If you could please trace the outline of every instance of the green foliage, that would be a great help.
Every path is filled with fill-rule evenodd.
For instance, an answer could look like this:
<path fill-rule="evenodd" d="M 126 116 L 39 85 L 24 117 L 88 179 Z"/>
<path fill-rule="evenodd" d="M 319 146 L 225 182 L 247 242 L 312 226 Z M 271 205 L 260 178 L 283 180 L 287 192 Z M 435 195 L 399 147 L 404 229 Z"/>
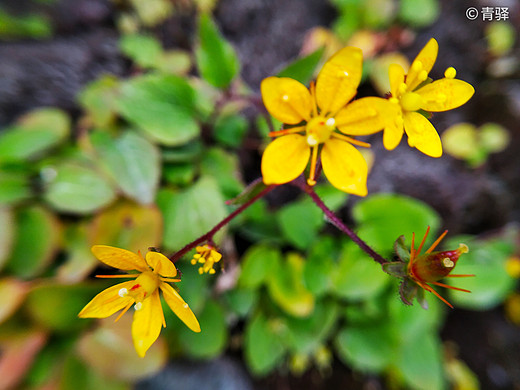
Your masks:
<path fill-rule="evenodd" d="M 427 26 L 433 23 L 438 17 L 440 13 L 440 8 L 438 0 L 400 0 L 399 18 L 404 22 L 414 27 L 418 28 Z"/>
<path fill-rule="evenodd" d="M 154 201 L 160 175 L 160 153 L 158 147 L 133 132 L 128 131 L 121 135 L 118 139 L 114 140 L 106 133 L 102 132 L 95 132 L 91 134 L 91 141 L 96 151 L 99 155 L 101 159 L 101 163 L 106 167 L 112 178 L 118 185 L 124 194 L 142 204 L 150 204 Z"/>
<path fill-rule="evenodd" d="M 467 123 L 460 123 L 450 127 L 443 133 L 442 138 L 446 152 L 456 158 L 465 160 L 471 167 L 478 167 L 484 164 L 491 153 L 496 153 L 505 149 L 508 145 L 510 141 L 510 136 L 507 130 L 501 126 L 495 123 L 486 123 L 478 128 L 471 124 Z"/>
<path fill-rule="evenodd" d="M 89 167 L 74 161 L 67 161 L 56 165 L 48 165 L 43 168 L 45 192 L 43 196 L 46 202 L 57 211 L 61 212 L 77 214 L 89 214 L 110 204 L 116 197 L 115 191 L 107 179 L 97 171 Z"/>
<path fill-rule="evenodd" d="M 59 227 L 53 214 L 47 210 L 39 206 L 33 206 L 31 207 L 18 210 L 15 216 L 14 241 L 6 266 L 9 272 L 14 275 L 21 278 L 32 278 L 42 273 L 52 260 L 56 252 L 59 238 Z"/>
<path fill-rule="evenodd" d="M 222 37 L 217 27 L 208 14 L 201 14 L 198 21 L 198 38 L 199 44 L 195 51 L 197 65 L 202 78 L 215 87 L 223 89 L 227 88 L 238 72 L 239 72 L 240 64 L 237 56 L 231 45 Z"/>
<path fill-rule="evenodd" d="M 6 130 L 0 134 L 0 166 L 4 163 L 22 162 L 36 159 L 42 156 L 52 148 L 57 146 L 69 136 L 70 128 L 70 120 L 64 112 L 58 109 L 53 108 L 37 109 L 29 113 L 19 119 L 16 126 Z"/>
<path fill-rule="evenodd" d="M 470 249 L 469 253 L 462 255 L 457 265 L 456 274 L 474 274 L 476 277 L 458 278 L 452 278 L 448 280 L 454 287 L 470 290 L 471 294 L 454 291 L 450 291 L 450 301 L 461 307 L 474 310 L 487 310 L 495 307 L 505 300 L 508 295 L 512 293 L 517 285 L 517 280 L 507 273 L 506 266 L 507 260 L 514 254 L 515 246 L 514 242 L 517 229 L 511 229 L 505 231 L 501 236 L 484 241 L 468 237 L 455 237 L 449 240 L 450 247 L 461 242 L 466 243 Z"/>
<path fill-rule="evenodd" d="M 249 124 L 245 117 L 239 114 L 233 115 L 223 115 L 216 119 L 214 130 L 214 136 L 217 142 L 218 142 L 225 146 L 236 148 L 240 146 L 247 131 Z"/>
<path fill-rule="evenodd" d="M 389 254 L 393 247 L 396 236 L 395 231 L 403 234 L 411 240 L 411 236 L 414 231 L 420 237 L 429 225 L 432 232 L 436 232 L 440 225 L 440 218 L 434 210 L 425 204 L 417 200 L 398 195 L 390 194 L 377 194 L 358 202 L 353 209 L 353 214 L 354 218 L 359 225 L 358 234 L 363 239 L 369 244 L 374 246 L 379 251 Z M 429 237 L 430 241 L 434 241 L 432 237 Z"/>
<path fill-rule="evenodd" d="M 260 178 L 245 188 L 243 176 L 249 178 L 259 163 L 257 152 L 265 146 L 270 127 L 262 116 L 251 127 L 251 110 L 258 100 L 239 78 L 240 62 L 235 51 L 209 15 L 216 1 L 198 0 L 195 5 L 200 10 L 192 49 L 166 50 L 159 36 L 162 22 L 186 5 L 165 0 L 131 0 L 116 17 L 122 35 L 119 49 L 132 63 L 130 77 L 123 79 L 105 74 L 85 87 L 77 97 L 82 109 L 77 119 L 54 107 L 31 111 L 0 132 L 0 320 L 0 348 L 4 354 L 11 329 L 20 328 L 23 349 L 37 335 L 42 343 L 23 357 L 35 358 L 31 368 L 18 368 L 27 388 L 47 387 L 124 389 L 163 366 L 168 358 L 211 359 L 230 351 L 241 353 L 251 373 L 260 377 L 289 368 L 295 375 L 314 365 L 326 374 L 334 355 L 354 371 L 388 378 L 396 388 L 441 389 L 447 387 L 439 329 L 443 326 L 444 305 L 431 293 L 420 290 L 430 309 L 401 304 L 397 282 L 349 239 L 339 233 L 307 195 L 276 189 L 249 207 L 213 238 L 224 256 L 216 267 L 216 275 L 199 275 L 198 266 L 189 264 L 193 250 L 175 263 L 182 281 L 173 284 L 198 317 L 203 332 L 192 333 L 163 302 L 167 327 L 142 360 L 135 353 L 131 335 L 131 314 L 125 314 L 118 322 L 77 320 L 80 308 L 112 281 L 85 283 L 89 275 L 112 273 L 91 256 L 92 244 L 111 245 L 137 252 L 154 246 L 168 256 L 209 231 L 233 211 L 247 203 L 267 187 Z M 314 188 L 325 204 L 353 226 L 358 235 L 391 262 L 384 270 L 401 276 L 405 270 L 394 255 L 406 260 L 413 231 L 420 238 L 429 224 L 433 233 L 442 226 L 439 216 L 428 204 L 396 194 L 375 194 L 356 200 L 351 209 L 341 210 L 348 198 L 330 185 L 319 184 Z M 448 279 L 457 287 L 471 289 L 471 294 L 450 291 L 450 303 L 471 310 L 487 310 L 503 303 L 518 285 L 516 279 L 506 271 L 511 256 L 518 251 L 515 231 L 506 231 L 491 239 L 458 237 L 446 242 L 446 248 L 455 248 L 461 241 L 468 244 L 471 253 L 462 255 L 455 273 L 476 274 L 474 278 Z M 400 21 L 408 26 L 426 27 L 438 17 L 437 0 L 406 1 L 386 0 L 331 0 L 339 15 L 334 24 L 335 38 L 348 39 L 359 29 L 383 29 Z M 491 123 L 455 137 L 455 145 L 472 167 L 480 165 L 488 155 L 504 149 L 509 143 L 508 132 Z M 290 64 L 277 74 L 309 84 L 330 43 Z M 504 55 L 512 47 L 511 39 L 499 42 L 497 36 L 509 38 L 508 27 L 492 25 L 486 34 L 492 55 Z M 0 12 L 0 36 L 9 28 L 11 38 L 23 23 L 14 18 L 5 25 Z M 43 36 L 45 29 L 27 29 L 24 36 Z M 374 64 L 386 73 L 388 62 Z M 451 143 L 443 141 L 449 154 Z"/>
<path fill-rule="evenodd" d="M 318 64 L 322 58 L 324 53 L 324 48 L 321 48 L 308 55 L 296 60 L 290 64 L 277 74 L 278 77 L 287 77 L 292 78 L 299 81 L 303 84 L 308 85 L 313 77 L 316 68 Z"/>
<path fill-rule="evenodd" d="M 180 191 L 165 189 L 159 191 L 157 199 L 157 203 L 164 216 L 164 233 L 163 244 L 166 249 L 171 250 L 178 250 L 185 245 L 208 231 L 222 219 L 225 215 L 224 201 L 216 182 L 213 178 L 208 177 L 204 177 L 188 189 Z"/>
<path fill-rule="evenodd" d="M 30 38 L 41 39 L 49 37 L 52 35 L 52 26 L 45 16 L 35 14 L 31 15 L 17 16 L 11 15 L 0 8 L 0 37 L 3 39 L 11 39 Z"/>
<path fill-rule="evenodd" d="M 268 373 L 276 367 L 281 361 L 285 352 L 285 348 L 281 342 L 280 325 L 277 321 L 267 319 L 264 315 L 258 314 L 249 322 L 245 331 L 244 350 L 246 361 L 253 374 L 260 376 Z"/>
<path fill-rule="evenodd" d="M 185 144 L 198 136 L 200 129 L 195 117 L 195 92 L 188 82 L 179 76 L 154 74 L 137 77 L 122 84 L 117 104 L 118 111 L 124 118 L 144 132 L 145 135 L 155 142 L 170 146 L 177 146 Z"/>
<path fill-rule="evenodd" d="M 200 333 L 195 333 L 184 326 L 179 329 L 179 335 L 180 343 L 187 353 L 196 358 L 211 358 L 217 356 L 222 353 L 227 343 L 228 336 L 227 325 L 225 319 L 225 314 L 223 308 L 213 300 L 206 303 L 203 311 L 197 316 L 202 330 Z"/>

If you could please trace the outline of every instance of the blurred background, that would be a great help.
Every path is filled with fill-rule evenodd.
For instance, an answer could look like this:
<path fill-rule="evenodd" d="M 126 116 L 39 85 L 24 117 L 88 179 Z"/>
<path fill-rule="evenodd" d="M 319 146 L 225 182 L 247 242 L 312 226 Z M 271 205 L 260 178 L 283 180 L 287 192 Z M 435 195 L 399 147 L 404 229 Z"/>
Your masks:
<path fill-rule="evenodd" d="M 519 46 L 520 6 L 517 1 L 367 0 L 1 0 L 0 5 L 0 389 L 428 389 L 520 389 L 520 229 L 520 55 Z M 113 245 L 134 251 L 157 247 L 168 256 L 210 229 L 237 206 L 226 204 L 260 176 L 261 152 L 269 142 L 268 131 L 281 125 L 267 115 L 258 92 L 261 80 L 276 74 L 294 78 L 308 85 L 329 56 L 347 44 L 363 49 L 365 67 L 358 97 L 386 94 L 389 90 L 387 68 L 395 61 L 406 68 L 432 36 L 439 42 L 439 56 L 429 77 L 439 79 L 450 65 L 457 69 L 457 77 L 475 86 L 475 96 L 462 107 L 430 118 L 443 140 L 444 154 L 439 160 L 427 157 L 403 142 L 393 151 L 384 150 L 380 133 L 365 139 L 373 145 L 364 155 L 371 167 L 366 198 L 346 195 L 322 181 L 316 191 L 365 240 L 391 261 L 394 241 L 403 234 L 409 244 L 413 231 L 419 236 L 431 225 L 430 243 L 445 229 L 450 229 L 441 249 L 454 249 L 463 241 L 471 250 L 459 261 L 456 272 L 475 276 L 454 284 L 473 293 L 441 292 L 456 307 L 453 311 L 428 294 L 429 309 L 405 306 L 399 299 L 399 283 L 325 221 L 320 211 L 296 189 L 283 185 L 242 214 L 214 239 L 224 255 L 215 275 L 200 275 L 188 256 L 175 264 L 183 272 L 179 290 L 201 322 L 202 334 L 191 333 L 165 305 L 166 328 L 143 360 L 136 355 L 130 338 L 131 313 L 118 321 L 77 319 L 77 313 L 96 294 L 111 284 L 93 277 L 108 272 L 89 252 L 93 244 Z"/>

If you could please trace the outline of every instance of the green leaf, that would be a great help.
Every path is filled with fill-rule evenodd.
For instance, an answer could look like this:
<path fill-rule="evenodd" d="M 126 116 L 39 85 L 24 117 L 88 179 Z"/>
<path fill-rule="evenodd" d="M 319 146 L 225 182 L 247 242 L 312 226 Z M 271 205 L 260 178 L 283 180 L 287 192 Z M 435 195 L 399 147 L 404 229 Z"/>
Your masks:
<path fill-rule="evenodd" d="M 43 168 L 45 180 L 45 191 L 43 197 L 53 208 L 61 212 L 79 214 L 89 214 L 109 204 L 115 199 L 116 195 L 108 181 L 102 176 L 94 170 L 71 161 L 55 166 L 47 166 Z"/>
<path fill-rule="evenodd" d="M 190 55 L 187 51 L 179 50 L 168 50 L 163 53 L 160 57 L 157 64 L 154 65 L 158 70 L 164 73 L 173 74 L 183 76 L 188 74 L 192 65 L 192 60 Z"/>
<path fill-rule="evenodd" d="M 393 22 L 397 9 L 396 3 L 392 0 L 369 0 L 364 2 L 363 17 L 363 24 L 367 27 L 371 29 L 381 29 L 386 28 Z"/>
<path fill-rule="evenodd" d="M 249 123 L 245 117 L 239 114 L 229 115 L 221 115 L 217 118 L 213 132 L 215 140 L 224 146 L 235 148 L 239 148 L 249 127 Z"/>
<path fill-rule="evenodd" d="M 162 150 L 162 157 L 165 162 L 174 163 L 178 163 L 191 162 L 195 161 L 199 159 L 203 151 L 203 147 L 201 142 L 196 140 L 181 146 L 173 148 L 166 148 Z"/>
<path fill-rule="evenodd" d="M 377 373 L 381 372 L 393 362 L 397 344 L 392 332 L 388 327 L 381 324 L 373 324 L 371 325 L 348 327 L 342 329 L 335 339 L 335 345 L 340 359 L 348 365 L 352 365 L 357 369 L 370 372 Z"/>
<path fill-rule="evenodd" d="M 209 83 L 218 88 L 226 89 L 239 71 L 240 65 L 237 55 L 232 47 L 221 35 L 217 27 L 208 14 L 201 14 L 199 19 L 198 28 L 198 36 L 199 44 L 195 52 L 196 60 L 199 71 L 202 77 Z"/>
<path fill-rule="evenodd" d="M 437 213 L 430 207 L 424 203 L 418 200 L 399 195 L 391 194 L 377 194 L 366 198 L 357 203 L 353 209 L 353 216 L 358 226 L 358 235 L 376 250 L 386 255 L 391 253 L 396 236 L 403 235 L 410 237 L 414 231 L 417 237 L 421 237 L 426 230 L 427 226 L 430 226 L 432 232 L 436 232 L 440 225 L 440 219 Z M 436 238 L 431 235 L 427 241 L 431 242 Z"/>
<path fill-rule="evenodd" d="M 244 288 L 239 289 L 235 288 L 236 289 L 228 290 L 225 294 L 225 299 L 231 310 L 241 317 L 246 317 L 251 311 L 255 305 L 258 299 L 258 291 L 254 289 L 250 289 Z"/>
<path fill-rule="evenodd" d="M 401 4 L 399 12 L 399 16 L 401 20 L 415 27 L 425 27 L 433 23 L 438 17 L 440 13 L 440 8 L 438 0 L 401 0 Z"/>
<path fill-rule="evenodd" d="M 315 304 L 314 296 L 309 292 L 303 282 L 303 274 L 304 260 L 299 254 L 293 253 L 289 253 L 284 262 L 277 261 L 271 271 L 270 276 L 267 280 L 268 291 L 271 298 L 275 303 L 287 313 L 296 317 L 305 317 L 309 315 L 313 312 Z"/>
<path fill-rule="evenodd" d="M 446 248 L 457 247 L 459 242 L 465 242 L 469 247 L 469 253 L 461 255 L 453 274 L 474 274 L 476 277 L 454 278 L 446 278 L 449 284 L 455 287 L 471 290 L 471 293 L 450 291 L 449 301 L 457 306 L 474 310 L 488 310 L 502 303 L 505 299 L 516 287 L 517 281 L 507 273 L 506 264 L 508 258 L 514 254 L 513 239 L 503 237 L 487 241 L 469 240 L 465 237 L 451 238 L 446 244 Z"/>
<path fill-rule="evenodd" d="M 100 155 L 102 163 L 107 167 L 112 177 L 126 195 L 142 204 L 150 204 L 154 201 L 159 181 L 161 164 L 159 151 L 157 147 L 142 137 L 128 130 L 116 140 L 112 140 L 110 136 L 104 132 L 96 132 L 91 134 L 91 139 L 97 153 Z"/>
<path fill-rule="evenodd" d="M 12 211 L 9 209 L 4 207 L 0 207 L 0 226 L 2 227 L 0 230 L 0 271 L 8 258 L 12 249 L 14 242 L 15 230 L 15 218 Z"/>
<path fill-rule="evenodd" d="M 214 278 L 212 275 L 206 274 L 200 275 L 198 272 L 198 265 L 192 265 L 188 262 L 184 262 L 180 268 L 182 274 L 180 283 L 176 283 L 175 286 L 179 289 L 179 293 L 188 304 L 194 313 L 199 313 L 203 308 L 210 295 L 209 284 Z M 180 324 L 181 327 L 186 327 L 178 318 L 174 320 L 176 324 Z M 164 309 L 171 312 L 169 308 Z"/>
<path fill-rule="evenodd" d="M 225 217 L 226 213 L 222 196 L 214 179 L 209 177 L 202 177 L 197 183 L 185 190 L 179 191 L 175 191 L 164 189 L 159 192 L 157 199 L 157 203 L 162 212 L 164 219 L 164 247 L 169 250 L 178 250 L 188 243 L 207 232 Z"/>
<path fill-rule="evenodd" d="M 288 77 L 298 81 L 307 86 L 313 77 L 314 72 L 316 68 L 323 56 L 324 52 L 324 48 L 323 47 L 310 54 L 294 61 L 277 74 L 278 77 Z"/>
<path fill-rule="evenodd" d="M 318 207 L 316 207 L 310 199 L 305 199 L 298 202 L 294 202 L 280 209 L 277 214 L 276 218 L 285 237 L 291 244 L 300 249 L 306 249 L 313 243 L 317 236 L 318 232 L 325 223 L 322 212 Z"/>
<path fill-rule="evenodd" d="M 48 151 L 62 142 L 68 137 L 70 130 L 70 120 L 64 112 L 58 109 L 52 108 L 43 108 L 32 111 L 20 118 L 15 126 L 0 133 L 0 163 L 33 160 L 41 157 Z"/>
<path fill-rule="evenodd" d="M 182 346 L 189 356 L 200 359 L 204 358 L 206 359 L 215 357 L 222 353 L 227 344 L 228 336 L 224 312 L 221 306 L 210 299 L 206 304 L 204 310 L 197 317 L 201 327 L 201 333 L 192 332 L 189 328 L 183 327 L 179 329 L 180 334 L 179 338 Z"/>
<path fill-rule="evenodd" d="M 279 328 L 274 321 L 270 321 L 263 315 L 259 313 L 247 324 L 245 332 L 244 351 L 246 361 L 252 373 L 257 376 L 264 376 L 274 369 L 281 361 L 285 353 L 285 349 L 280 336 Z"/>
<path fill-rule="evenodd" d="M 178 164 L 168 164 L 163 166 L 163 175 L 165 180 L 170 184 L 183 187 L 188 185 L 192 183 L 194 179 L 197 172 L 196 165 L 189 163 L 180 163 Z"/>
<path fill-rule="evenodd" d="M 16 218 L 14 236 L 14 244 L 7 262 L 7 268 L 10 273 L 22 278 L 32 278 L 42 273 L 52 260 L 58 249 L 58 244 L 60 239 L 58 222 L 50 212 L 39 206 L 20 209 L 16 214 Z"/>
<path fill-rule="evenodd" d="M 234 197 L 243 190 L 243 185 L 239 177 L 239 164 L 238 157 L 234 154 L 230 154 L 219 148 L 211 148 L 204 153 L 200 166 L 201 174 L 215 178 L 224 196 L 228 198 Z"/>
<path fill-rule="evenodd" d="M 64 283 L 78 283 L 87 277 L 95 267 L 99 265 L 98 261 L 93 255 L 90 249 L 89 240 L 89 232 L 87 223 L 78 223 L 67 227 L 64 231 L 63 248 L 66 254 L 66 259 L 64 263 L 59 265 L 56 272 L 57 280 Z M 128 247 L 123 247 L 127 249 Z"/>
<path fill-rule="evenodd" d="M 52 36 L 52 25 L 48 19 L 41 15 L 27 15 L 18 17 L 7 13 L 0 9 L 0 36 L 2 39 L 39 38 L 46 38 Z"/>
<path fill-rule="evenodd" d="M 390 318 L 388 320 L 391 325 L 396 336 L 402 344 L 409 339 L 415 339 L 427 334 L 437 331 L 442 323 L 444 311 L 442 310 L 447 306 L 431 293 L 427 293 L 428 297 L 429 309 L 425 311 L 420 305 L 406 306 L 397 297 L 388 300 L 388 314 Z"/>
<path fill-rule="evenodd" d="M 493 21 L 489 23 L 486 23 L 485 36 L 488 44 L 488 48 L 491 54 L 498 57 L 506 55 L 513 49 L 517 35 L 514 26 L 510 23 L 504 20 L 500 21 Z"/>
<path fill-rule="evenodd" d="M 307 318 L 296 318 L 288 317 L 286 321 L 287 331 L 284 338 L 285 342 L 293 353 L 299 353 L 308 355 L 316 351 L 318 347 L 324 344 L 329 337 L 338 317 L 338 306 L 333 300 L 325 300 L 316 303 L 313 313 Z"/>
<path fill-rule="evenodd" d="M 29 174 L 23 171 L 11 171 L 6 169 L 6 170 L 0 172 L 0 206 L 13 205 L 28 199 L 32 196 L 32 192 Z"/>
<path fill-rule="evenodd" d="M 26 308 L 32 319 L 46 328 L 54 331 L 61 332 L 75 331 L 83 329 L 90 324 L 88 321 L 78 320 L 77 315 L 89 300 L 98 292 L 99 286 L 89 285 L 78 285 L 58 284 L 54 282 L 51 282 L 39 285 L 30 291 L 25 302 Z"/>
<path fill-rule="evenodd" d="M 335 261 L 339 252 L 339 245 L 337 240 L 329 236 L 319 236 L 310 249 L 307 258 L 305 262 L 303 276 L 305 284 L 311 293 L 317 297 L 321 296 L 331 291 L 333 286 L 333 276 L 337 270 Z"/>
<path fill-rule="evenodd" d="M 132 320 L 133 316 L 129 312 L 116 322 L 111 319 L 99 321 L 98 325 L 90 331 L 82 334 L 75 348 L 81 359 L 95 372 L 104 377 L 113 380 L 122 380 L 128 383 L 133 383 L 140 379 L 158 372 L 166 364 L 168 355 L 166 344 L 161 336 L 155 341 L 147 352 L 144 359 L 138 356 L 135 349 L 131 334 Z M 90 323 L 86 320 L 76 319 L 76 323 Z M 92 388 L 100 389 L 105 387 L 101 385 Z"/>
<path fill-rule="evenodd" d="M 382 267 L 383 271 L 391 275 L 399 278 L 403 278 L 407 276 L 406 267 L 406 263 L 399 261 L 395 261 L 397 262 L 391 262 L 383 264 Z"/>
<path fill-rule="evenodd" d="M 380 292 L 386 285 L 389 279 L 387 275 L 381 271 L 381 266 L 370 257 L 352 242 L 348 242 L 343 248 L 340 257 L 339 262 L 332 277 L 334 286 L 335 293 L 339 296 L 348 299 L 355 300 L 368 299 L 372 298 Z"/>
<path fill-rule="evenodd" d="M 195 97 L 193 89 L 186 80 L 181 77 L 172 75 L 147 75 L 137 77 L 123 83 L 120 92 L 118 103 L 118 110 L 123 117 L 131 123 L 137 126 L 148 136 L 155 141 L 168 146 L 176 146 L 184 144 L 197 137 L 200 131 L 199 126 L 195 118 L 196 114 L 194 104 Z"/>
<path fill-rule="evenodd" d="M 162 241 L 162 216 L 159 210 L 155 205 L 147 206 L 139 205 L 129 201 L 119 201 L 110 207 L 97 214 L 90 224 L 87 232 L 89 252 L 92 245 L 99 244 L 108 245 L 126 249 L 135 253 L 139 250 L 145 253 L 148 247 L 159 247 Z"/>
<path fill-rule="evenodd" d="M 267 187 L 263 182 L 262 178 L 258 178 L 249 184 L 239 195 L 232 199 L 226 201 L 226 204 L 231 205 L 241 205 L 251 200 L 261 192 Z"/>
<path fill-rule="evenodd" d="M 25 298 L 29 286 L 23 281 L 12 278 L 2 278 L 0 281 L 0 324 L 4 322 L 12 315 L 13 315 L 20 306 Z"/>
<path fill-rule="evenodd" d="M 405 243 L 405 239 L 404 235 L 400 235 L 394 244 L 394 250 L 399 259 L 404 262 L 409 262 L 410 258 L 410 251 L 407 247 Z"/>
<path fill-rule="evenodd" d="M 259 287 L 263 284 L 267 282 L 272 272 L 282 260 L 281 252 L 275 247 L 264 244 L 258 244 L 249 248 L 242 258 L 241 263 L 241 272 L 238 281 L 240 286 L 247 288 L 254 289 Z"/>
<path fill-rule="evenodd" d="M 401 347 L 401 352 L 397 355 L 399 358 L 397 365 L 408 385 L 415 389 L 422 390 L 441 390 L 446 388 L 442 364 L 442 348 L 439 339 L 432 334 L 424 333 L 417 337 L 409 337 Z"/>
<path fill-rule="evenodd" d="M 102 388 L 106 390 L 127 390 L 128 388 L 127 384 L 117 381 L 112 378 L 101 375 L 94 370 L 87 364 L 80 359 L 70 353 L 65 359 L 59 381 L 59 390 L 87 390 L 99 388 Z"/>
<path fill-rule="evenodd" d="M 146 35 L 136 34 L 129 34 L 127 35 L 123 35 L 120 40 L 120 46 L 122 53 L 134 61 L 135 63 L 143 68 L 152 68 L 156 66 L 162 56 L 163 50 L 159 41 L 154 37 Z"/>
<path fill-rule="evenodd" d="M 114 75 L 105 75 L 90 83 L 80 93 L 78 99 L 82 106 L 87 111 L 95 126 L 102 128 L 107 127 L 116 120 L 116 106 L 118 95 L 120 81 Z"/>

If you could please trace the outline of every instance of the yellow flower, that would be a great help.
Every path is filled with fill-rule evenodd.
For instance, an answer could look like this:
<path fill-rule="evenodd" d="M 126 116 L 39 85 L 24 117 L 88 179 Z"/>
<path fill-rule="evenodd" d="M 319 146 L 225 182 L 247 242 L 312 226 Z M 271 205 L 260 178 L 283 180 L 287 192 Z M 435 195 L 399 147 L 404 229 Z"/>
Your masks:
<path fill-rule="evenodd" d="M 206 273 L 213 274 L 215 273 L 214 264 L 221 260 L 222 256 L 213 246 L 207 244 L 205 245 L 196 247 L 196 253 L 191 260 L 191 264 L 196 265 L 194 264 L 198 263 L 204 264 L 199 268 L 199 274 Z"/>
<path fill-rule="evenodd" d="M 101 275 L 97 277 L 112 278 L 135 278 L 135 280 L 121 283 L 113 286 L 96 295 L 83 309 L 78 316 L 82 318 L 107 318 L 123 308 L 116 321 L 133 305 L 135 310 L 132 328 L 132 334 L 134 345 L 139 356 L 144 357 L 146 352 L 158 337 L 162 326 L 166 327 L 159 294 L 159 288 L 163 293 L 164 299 L 173 312 L 194 332 L 200 332 L 200 326 L 195 316 L 188 305 L 168 282 L 179 282 L 180 278 L 176 280 L 177 270 L 173 263 L 161 253 L 150 251 L 146 254 L 146 260 L 139 254 L 115 247 L 100 245 L 94 245 L 92 249 L 93 254 L 102 262 L 112 267 L 127 271 L 136 270 L 140 273 L 121 275 Z"/>
<path fill-rule="evenodd" d="M 261 164 L 264 184 L 282 184 L 292 181 L 304 171 L 310 159 L 311 163 L 309 177 L 307 181 L 310 186 L 315 184 L 316 167 L 319 149 L 321 149 L 321 163 L 325 174 L 333 186 L 343 191 L 362 196 L 366 196 L 367 165 L 361 154 L 352 144 L 368 147 L 370 145 L 347 136 L 345 134 L 357 136 L 371 134 L 383 129 L 384 123 L 378 113 L 378 107 L 385 105 L 385 99 L 370 97 L 357 100 L 347 105 L 355 95 L 361 79 L 362 67 L 362 51 L 354 47 L 345 47 L 327 61 L 318 76 L 315 87 L 311 84 L 310 91 L 298 81 L 289 78 L 269 77 L 261 82 L 261 91 L 264 104 L 271 115 L 290 127 L 269 134 L 277 138 L 266 147 Z"/>
<path fill-rule="evenodd" d="M 444 72 L 445 78 L 428 83 L 428 75 L 436 60 L 438 52 L 438 42 L 432 38 L 425 46 L 414 60 L 406 77 L 402 66 L 393 63 L 389 69 L 389 75 L 391 92 L 390 103 L 381 113 L 385 115 L 388 121 L 383 138 L 384 146 L 389 150 L 393 149 L 400 143 L 404 130 L 407 134 L 409 145 L 432 157 L 440 157 L 442 153 L 442 145 L 438 133 L 428 119 L 419 112 L 420 110 L 428 113 L 446 111 L 456 108 L 466 103 L 474 93 L 474 88 L 469 84 L 461 80 L 455 79 L 456 71 L 452 66 Z"/>

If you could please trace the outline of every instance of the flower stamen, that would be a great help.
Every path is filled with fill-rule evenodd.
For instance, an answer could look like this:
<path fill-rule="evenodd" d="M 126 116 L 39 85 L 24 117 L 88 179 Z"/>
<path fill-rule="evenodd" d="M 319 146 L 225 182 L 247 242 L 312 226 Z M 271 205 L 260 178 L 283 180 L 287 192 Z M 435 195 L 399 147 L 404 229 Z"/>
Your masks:
<path fill-rule="evenodd" d="M 311 159 L 310 174 L 307 183 L 310 186 L 314 186 L 316 183 L 315 176 L 317 161 L 318 152 L 318 148 L 319 147 L 316 146 L 312 147 L 312 154 Z"/>

